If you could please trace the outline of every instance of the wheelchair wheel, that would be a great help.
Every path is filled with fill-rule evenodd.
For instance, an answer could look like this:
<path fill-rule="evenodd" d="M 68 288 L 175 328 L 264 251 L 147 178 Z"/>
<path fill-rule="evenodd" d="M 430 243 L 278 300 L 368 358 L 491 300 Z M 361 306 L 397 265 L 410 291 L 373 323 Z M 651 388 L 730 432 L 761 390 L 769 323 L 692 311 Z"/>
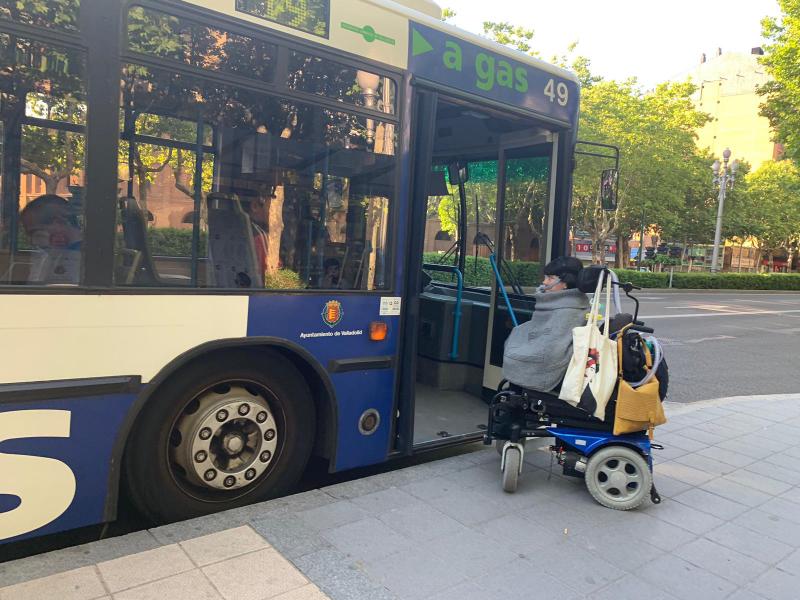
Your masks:
<path fill-rule="evenodd" d="M 506 454 L 506 458 L 502 475 L 502 487 L 505 492 L 512 493 L 517 490 L 522 458 L 521 452 L 516 448 L 509 448 Z"/>
<path fill-rule="evenodd" d="M 585 482 L 590 493 L 599 504 L 612 509 L 626 511 L 640 506 L 649 495 L 652 484 L 652 474 L 646 460 L 641 454 L 630 448 L 618 444 L 601 449 L 591 456 L 588 462 L 585 474 Z"/>

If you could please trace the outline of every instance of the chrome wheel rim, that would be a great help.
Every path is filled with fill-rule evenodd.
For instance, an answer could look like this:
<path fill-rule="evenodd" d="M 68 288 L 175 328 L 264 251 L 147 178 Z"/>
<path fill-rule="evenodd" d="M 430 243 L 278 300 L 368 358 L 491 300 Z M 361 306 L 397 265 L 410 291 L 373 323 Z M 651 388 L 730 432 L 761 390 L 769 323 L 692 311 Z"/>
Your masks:
<path fill-rule="evenodd" d="M 253 485 L 266 473 L 274 459 L 280 442 L 277 422 L 269 404 L 263 395 L 239 383 L 217 386 L 204 392 L 186 406 L 173 427 L 169 453 L 174 472 L 180 473 L 192 486 L 219 492 L 240 491 Z"/>

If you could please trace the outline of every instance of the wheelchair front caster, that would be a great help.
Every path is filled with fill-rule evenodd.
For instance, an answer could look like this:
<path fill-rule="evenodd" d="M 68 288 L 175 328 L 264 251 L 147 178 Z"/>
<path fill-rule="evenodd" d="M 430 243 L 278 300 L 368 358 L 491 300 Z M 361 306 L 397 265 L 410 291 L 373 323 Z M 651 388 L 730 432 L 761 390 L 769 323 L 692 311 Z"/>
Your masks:
<path fill-rule="evenodd" d="M 521 448 L 514 444 L 509 444 L 503 450 L 503 457 L 501 466 L 502 470 L 502 487 L 505 492 L 512 493 L 517 490 L 519 477 L 521 473 L 523 456 Z"/>

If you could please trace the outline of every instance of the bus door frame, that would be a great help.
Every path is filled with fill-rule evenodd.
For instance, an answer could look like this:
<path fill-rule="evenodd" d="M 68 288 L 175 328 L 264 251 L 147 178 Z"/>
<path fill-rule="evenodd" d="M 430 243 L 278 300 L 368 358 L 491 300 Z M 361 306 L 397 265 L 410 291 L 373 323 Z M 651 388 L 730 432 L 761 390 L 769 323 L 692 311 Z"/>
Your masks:
<path fill-rule="evenodd" d="M 553 166 L 551 170 L 551 187 L 548 210 L 547 237 L 545 257 L 548 261 L 567 252 L 569 233 L 561 234 L 556 226 L 569 221 L 569 198 L 573 172 L 569 166 L 577 132 L 562 122 L 537 115 L 527 110 L 491 100 L 433 82 L 411 76 L 406 79 L 406 97 L 411 98 L 411 138 L 409 147 L 411 172 L 409 230 L 406 252 L 403 298 L 404 313 L 398 358 L 400 366 L 397 388 L 397 422 L 394 451 L 390 450 L 390 455 L 411 455 L 417 452 L 478 440 L 482 434 L 468 434 L 455 436 L 414 447 L 415 387 L 417 363 L 417 337 L 414 333 L 419 328 L 419 293 L 422 281 L 421 270 L 409 267 L 422 264 L 425 227 L 414 227 L 427 213 L 428 173 L 432 164 L 437 110 L 440 96 L 469 102 L 479 107 L 497 108 L 535 120 L 549 128 L 548 135 L 553 137 Z M 501 145 L 498 155 L 499 169 L 505 166 L 505 150 L 535 145 L 536 140 L 529 137 L 523 140 L 511 134 Z M 488 328 L 491 333 L 497 287 L 493 282 Z M 568 197 L 556 212 L 555 200 L 566 193 Z M 491 337 L 487 337 L 487 351 L 485 365 L 489 362 Z M 502 222 L 498 219 L 495 229 L 495 239 L 501 231 Z M 501 183 L 505 186 L 505 174 Z M 498 187 L 501 181 L 498 172 Z M 487 380 L 484 372 L 484 387 Z"/>
<path fill-rule="evenodd" d="M 546 264 L 557 255 L 553 245 L 554 221 L 557 187 L 561 133 L 555 129 L 534 138 L 529 136 L 524 139 L 517 135 L 510 136 L 501 142 L 498 160 L 498 173 L 495 230 L 494 236 L 497 259 L 503 256 L 505 238 L 503 231 L 505 216 L 505 201 L 508 152 L 548 143 L 552 144 L 548 199 L 545 215 L 545 238 L 540 246 L 544 251 L 544 256 L 540 261 L 542 265 Z M 483 375 L 483 387 L 490 390 L 496 390 L 502 380 L 502 368 L 491 364 L 491 353 L 494 331 L 494 320 L 499 291 L 497 281 L 493 278 L 490 300 L 488 326 Z"/>

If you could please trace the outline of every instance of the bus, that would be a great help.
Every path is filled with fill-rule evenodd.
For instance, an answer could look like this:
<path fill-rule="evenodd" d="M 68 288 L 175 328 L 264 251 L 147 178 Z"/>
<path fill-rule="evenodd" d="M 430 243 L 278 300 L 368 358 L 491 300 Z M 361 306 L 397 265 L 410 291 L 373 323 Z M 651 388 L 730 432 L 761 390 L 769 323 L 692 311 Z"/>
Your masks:
<path fill-rule="evenodd" d="M 534 310 L 528 287 L 537 285 L 542 264 L 569 251 L 568 226 L 580 83 L 571 73 L 446 24 L 437 5 L 427 0 L 19 0 L 0 2 L 0 540 L 7 543 L 115 520 L 121 496 L 154 522 L 168 523 L 291 493 L 312 456 L 323 458 L 333 473 L 445 446 L 482 439 L 488 396 L 501 380 L 502 350 L 512 322 L 488 263 L 487 243 L 510 277 L 509 300 L 520 318 Z M 434 239 L 455 241 L 452 253 L 433 248 Z"/>

